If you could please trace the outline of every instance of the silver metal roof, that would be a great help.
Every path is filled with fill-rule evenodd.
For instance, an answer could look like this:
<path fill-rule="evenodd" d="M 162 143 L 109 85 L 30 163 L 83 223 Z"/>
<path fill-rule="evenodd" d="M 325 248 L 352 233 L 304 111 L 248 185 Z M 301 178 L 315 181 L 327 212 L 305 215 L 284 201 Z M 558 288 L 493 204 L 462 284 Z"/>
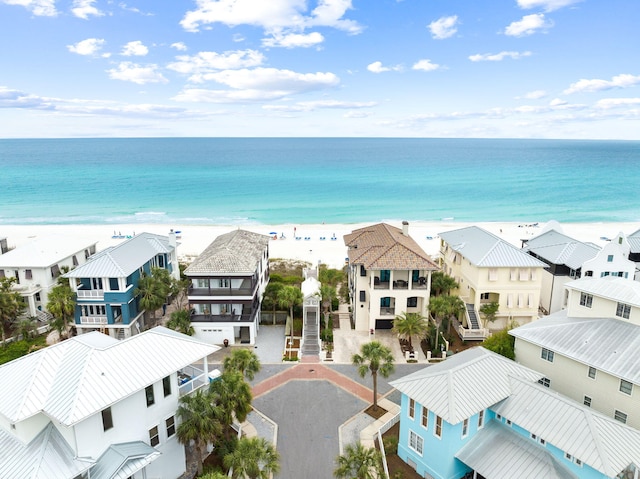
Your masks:
<path fill-rule="evenodd" d="M 566 310 L 564 310 L 509 331 L 514 337 L 550 350 L 559 354 L 635 384 L 640 384 L 640 327 L 622 320 L 607 318 L 571 318 L 566 316 Z"/>
<path fill-rule="evenodd" d="M 581 242 L 555 230 L 550 230 L 528 240 L 523 250 L 532 252 L 553 264 L 565 265 L 573 269 L 581 268 L 584 262 L 594 258 L 600 250 L 596 245 Z"/>
<path fill-rule="evenodd" d="M 219 236 L 186 268 L 185 275 L 195 276 L 205 274 L 251 274 L 255 272 L 267 248 L 271 237 L 244 230 L 239 229 Z"/>
<path fill-rule="evenodd" d="M 160 452 L 142 441 L 131 442 L 112 445 L 102 454 L 91 469 L 90 475 L 91 479 L 127 479 L 145 467 L 160 456 Z"/>
<path fill-rule="evenodd" d="M 640 282 L 634 280 L 630 278 L 626 278 L 608 276 L 604 277 L 584 277 L 580 279 L 571 281 L 565 284 L 565 288 L 569 288 L 601 297 L 614 301 L 628 304 L 633 306 L 640 307 Z"/>
<path fill-rule="evenodd" d="M 316 296 L 320 294 L 320 290 L 321 284 L 317 279 L 313 277 L 309 277 L 302 282 L 301 286 L 301 290 L 304 298 L 307 298 L 312 296 Z"/>
<path fill-rule="evenodd" d="M 454 456 L 487 479 L 577 479 L 577 476 L 565 467 L 545 448 L 537 443 L 515 432 L 510 428 L 495 420 L 489 422 Z"/>
<path fill-rule="evenodd" d="M 389 383 L 401 392 L 427 408 L 451 424 L 456 424 L 476 414 L 508 396 L 511 392 L 509 377 L 515 375 L 534 382 L 540 379 L 543 375 L 481 347 L 475 347 L 454 355 L 442 362 Z"/>
<path fill-rule="evenodd" d="M 480 267 L 545 267 L 546 264 L 527 254 L 522 250 L 491 233 L 475 225 L 438 234 L 453 250 L 461 254 L 474 265 Z"/>
<path fill-rule="evenodd" d="M 512 392 L 510 396 L 491 408 L 495 412 L 503 416 L 519 426 L 543 439 L 609 477 L 614 477 L 631 464 L 640 464 L 640 431 L 627 426 L 596 411 L 571 400 L 552 390 L 541 385 L 513 377 L 511 381 Z"/>
<path fill-rule="evenodd" d="M 20 246 L 4 254 L 0 255 L 0 268 L 30 268 L 28 267 L 39 268 L 48 267 L 68 258 L 74 255 L 81 255 L 84 260 L 84 250 L 94 247 L 98 241 L 92 241 L 74 236 L 60 235 L 51 235 L 39 238 Z"/>
<path fill-rule="evenodd" d="M 104 250 L 95 254 L 84 264 L 63 275 L 67 278 L 110 278 L 127 277 L 155 256 L 162 253 L 170 253 L 175 249 L 170 244 L 169 237 L 148 233 L 141 233 L 115 246 Z"/>
<path fill-rule="evenodd" d="M 19 441 L 15 436 L 0 428 L 0 477 L 5 478 L 36 479 L 49 479 L 53 478 L 72 479 L 87 471 L 93 462 L 85 460 L 81 461 L 74 458 L 74 453 L 60 433 L 50 422 L 31 442 L 26 445 Z"/>
<path fill-rule="evenodd" d="M 0 366 L 0 412 L 9 422 L 16 423 L 41 412 L 67 426 L 71 426 L 111 405 L 218 350 L 218 346 L 207 344 L 163 327 L 159 327 L 103 347 L 94 346 L 86 336 L 102 334 L 97 332 L 87 333 L 82 339 L 73 338 L 35 352 Z"/>

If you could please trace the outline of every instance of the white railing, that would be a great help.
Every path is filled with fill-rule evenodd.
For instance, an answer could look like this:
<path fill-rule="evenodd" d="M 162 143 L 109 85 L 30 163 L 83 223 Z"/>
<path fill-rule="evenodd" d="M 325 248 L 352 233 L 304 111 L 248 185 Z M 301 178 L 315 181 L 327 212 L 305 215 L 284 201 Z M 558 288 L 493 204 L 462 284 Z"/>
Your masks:
<path fill-rule="evenodd" d="M 77 297 L 80 298 L 103 298 L 104 296 L 104 290 L 84 290 L 81 289 L 77 290 Z"/>
<path fill-rule="evenodd" d="M 475 339 L 484 339 L 488 337 L 488 330 L 483 328 L 481 329 L 467 329 L 460 325 L 456 328 L 458 333 L 462 340 Z"/>
<path fill-rule="evenodd" d="M 193 392 L 208 383 L 208 378 L 205 376 L 204 371 L 192 366 L 187 366 L 178 372 L 179 390 L 179 395 L 182 396 Z"/>
<path fill-rule="evenodd" d="M 80 316 L 80 322 L 81 324 L 98 325 L 103 325 L 108 323 L 107 316 Z"/>

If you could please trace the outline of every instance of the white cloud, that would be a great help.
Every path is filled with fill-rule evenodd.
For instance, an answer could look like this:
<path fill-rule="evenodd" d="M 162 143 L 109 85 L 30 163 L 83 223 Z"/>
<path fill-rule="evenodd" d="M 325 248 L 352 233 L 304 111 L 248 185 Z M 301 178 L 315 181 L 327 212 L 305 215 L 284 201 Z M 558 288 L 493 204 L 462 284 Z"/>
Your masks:
<path fill-rule="evenodd" d="M 578 3 L 583 0 L 517 0 L 518 6 L 523 9 L 527 9 L 540 8 L 548 12 L 552 11 L 568 6 Z"/>
<path fill-rule="evenodd" d="M 185 89 L 171 99 L 179 102 L 228 103 L 248 103 L 279 99 L 288 95 L 288 92 L 284 91 L 239 90 L 219 90 L 197 89 Z"/>
<path fill-rule="evenodd" d="M 533 90 L 535 91 L 527 92 L 524 96 L 524 98 L 529 99 L 539 99 L 545 97 L 547 94 L 547 92 L 543 90 Z"/>
<path fill-rule="evenodd" d="M 95 55 L 100 51 L 105 42 L 104 39 L 93 38 L 89 38 L 71 45 L 67 45 L 67 49 L 71 52 L 76 54 L 88 56 Z"/>
<path fill-rule="evenodd" d="M 317 101 L 312 101 L 298 102 L 292 105 L 263 105 L 263 109 L 272 111 L 287 112 L 291 112 L 314 111 L 320 109 L 363 109 L 370 108 L 378 104 L 375 102 L 353 102 L 334 100 L 319 100 Z"/>
<path fill-rule="evenodd" d="M 91 16 L 103 16 L 104 14 L 94 6 L 95 0 L 74 0 L 72 6 L 71 11 L 74 16 L 87 20 Z"/>
<path fill-rule="evenodd" d="M 471 61 L 475 62 L 486 61 L 501 61 L 506 58 L 517 59 L 530 56 L 532 53 L 529 51 L 520 52 L 512 51 L 503 51 L 496 54 L 478 54 L 472 55 L 468 57 Z"/>
<path fill-rule="evenodd" d="M 0 0 L 0 2 L 10 5 L 16 5 L 24 7 L 32 13 L 37 16 L 56 16 L 58 13 L 55 7 L 55 0 Z"/>
<path fill-rule="evenodd" d="M 176 57 L 177 61 L 169 64 L 167 68 L 180 73 L 191 75 L 190 81 L 199 82 L 206 80 L 206 75 L 214 71 L 252 67 L 258 66 L 262 64 L 264 60 L 264 56 L 261 52 L 254 50 L 238 50 L 236 51 L 227 51 L 222 53 L 212 52 L 201 52 L 192 56 L 184 55 Z"/>
<path fill-rule="evenodd" d="M 230 26 L 245 24 L 261 27 L 270 34 L 275 32 L 286 33 L 301 32 L 310 27 L 324 26 L 336 28 L 354 34 L 362 31 L 362 27 L 356 22 L 343 18 L 347 10 L 351 9 L 351 0 L 318 0 L 318 4 L 314 10 L 307 14 L 308 9 L 306 0 L 196 0 L 197 8 L 186 13 L 180 24 L 187 31 L 198 31 L 203 26 L 220 23 Z"/>
<path fill-rule="evenodd" d="M 157 65 L 150 65 L 144 66 L 130 62 L 121 62 L 116 68 L 107 70 L 110 78 L 119 80 L 132 82 L 141 85 L 149 83 L 165 83 L 168 81 L 161 73 L 157 71 Z"/>
<path fill-rule="evenodd" d="M 373 115 L 373 113 L 369 111 L 365 111 L 359 110 L 357 111 L 350 111 L 344 114 L 342 118 L 357 118 L 355 119 L 361 118 L 365 118 L 369 117 Z"/>
<path fill-rule="evenodd" d="M 175 42 L 170 45 L 171 47 L 179 51 L 185 51 L 188 49 L 186 45 L 182 42 Z"/>
<path fill-rule="evenodd" d="M 514 36 L 519 37 L 533 34 L 540 30 L 545 30 L 553 26 L 553 22 L 545 20 L 544 14 L 538 13 L 539 14 L 524 15 L 520 21 L 513 22 L 508 26 L 505 29 L 504 33 L 509 36 Z"/>
<path fill-rule="evenodd" d="M 121 55 L 126 56 L 146 56 L 150 50 L 140 41 L 131 41 L 124 45 L 122 50 Z"/>
<path fill-rule="evenodd" d="M 457 15 L 442 17 L 430 23 L 428 27 L 434 39 L 445 39 L 450 37 L 454 35 L 457 31 L 456 25 L 458 24 L 458 19 Z"/>
<path fill-rule="evenodd" d="M 561 100 L 563 99 L 555 98 L 557 99 L 554 99 L 548 104 L 553 107 L 559 106 L 563 106 L 568 104 L 569 103 L 565 100 Z"/>
<path fill-rule="evenodd" d="M 292 33 L 284 35 L 275 33 L 273 37 L 263 39 L 262 44 L 266 47 L 282 47 L 286 48 L 305 47 L 311 47 L 319 44 L 324 41 L 323 35 L 318 32 L 311 32 L 307 34 L 300 34 Z"/>
<path fill-rule="evenodd" d="M 570 94 L 580 92 L 594 92 L 618 88 L 628 88 L 640 84 L 640 75 L 635 76 L 630 74 L 621 74 L 613 77 L 611 80 L 593 79 L 582 79 L 570 85 L 569 88 L 564 91 L 565 94 Z"/>
<path fill-rule="evenodd" d="M 121 9 L 139 14 L 143 16 L 154 16 L 154 14 L 152 13 L 146 13 L 140 10 L 139 8 L 135 7 L 131 7 L 124 3 L 125 2 L 120 2 L 118 5 Z"/>
<path fill-rule="evenodd" d="M 441 68 L 441 66 L 437 64 L 432 63 L 429 59 L 422 59 L 415 63 L 412 67 L 413 70 L 430 71 L 436 70 L 440 68 Z"/>
<path fill-rule="evenodd" d="M 374 73 L 381 73 L 389 71 L 401 71 L 403 66 L 399 65 L 393 66 L 391 67 L 383 66 L 381 62 L 377 61 L 372 63 L 367 66 L 367 70 Z"/>
<path fill-rule="evenodd" d="M 605 99 L 601 99 L 596 103 L 595 107 L 601 109 L 608 109 L 640 105 L 640 98 L 609 98 Z"/>

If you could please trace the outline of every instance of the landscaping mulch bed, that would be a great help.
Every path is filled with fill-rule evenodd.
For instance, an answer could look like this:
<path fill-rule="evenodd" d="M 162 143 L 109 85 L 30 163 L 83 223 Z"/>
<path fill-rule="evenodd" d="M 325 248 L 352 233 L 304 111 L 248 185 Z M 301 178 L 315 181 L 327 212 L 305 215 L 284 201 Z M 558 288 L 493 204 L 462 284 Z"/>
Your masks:
<path fill-rule="evenodd" d="M 393 479 L 397 478 L 408 479 L 422 479 L 420 475 L 400 458 L 396 453 L 386 451 L 386 456 L 389 473 L 389 477 Z M 383 435 L 383 439 L 389 437 L 395 437 L 397 440 L 399 436 L 399 423 L 396 424 Z M 379 446 L 376 440 L 376 447 L 380 447 Z"/>
<path fill-rule="evenodd" d="M 388 411 L 383 408 L 379 406 L 375 410 L 372 404 L 364 412 L 375 419 L 379 419 Z"/>

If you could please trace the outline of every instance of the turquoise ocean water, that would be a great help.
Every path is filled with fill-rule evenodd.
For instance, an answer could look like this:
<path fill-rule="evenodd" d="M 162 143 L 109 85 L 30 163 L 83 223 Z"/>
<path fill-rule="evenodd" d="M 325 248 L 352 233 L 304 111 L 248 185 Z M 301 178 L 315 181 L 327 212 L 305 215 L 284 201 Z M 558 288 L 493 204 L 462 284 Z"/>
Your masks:
<path fill-rule="evenodd" d="M 640 221 L 640 142 L 604 141 L 449 139 L 351 139 L 168 138 L 162 139 L 120 139 L 0 140 L 0 224 L 105 224 L 116 223 L 217 224 L 348 223 L 390 220 L 428 221 L 451 219 L 458 221 L 546 221 L 551 219 L 566 222 Z"/>

